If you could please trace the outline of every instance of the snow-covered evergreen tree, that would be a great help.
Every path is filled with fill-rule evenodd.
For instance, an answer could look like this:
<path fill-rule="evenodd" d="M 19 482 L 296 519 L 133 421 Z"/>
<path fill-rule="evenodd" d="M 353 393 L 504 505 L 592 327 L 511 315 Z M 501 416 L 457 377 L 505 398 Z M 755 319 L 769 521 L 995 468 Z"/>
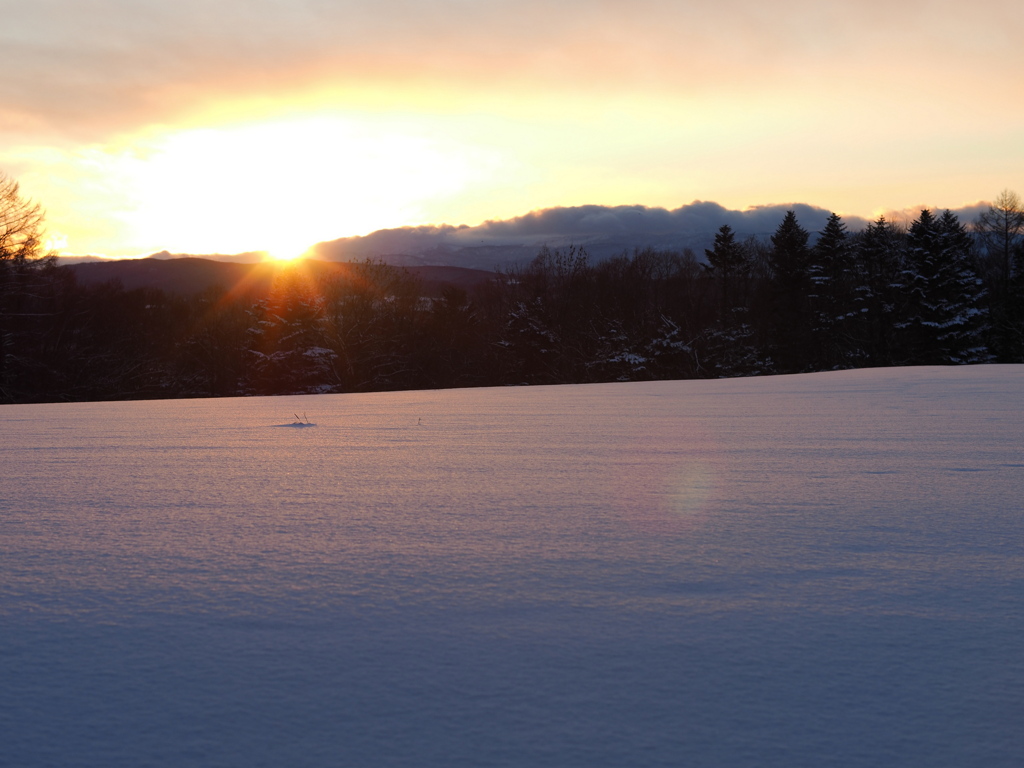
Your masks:
<path fill-rule="evenodd" d="M 972 237 L 954 214 L 947 210 L 937 218 L 925 208 L 908 232 L 906 257 L 902 274 L 908 300 L 907 313 L 900 325 L 908 336 L 909 350 L 908 362 L 920 364 L 960 364 L 986 361 L 991 358 L 983 338 L 986 316 L 982 283 L 972 263 Z"/>

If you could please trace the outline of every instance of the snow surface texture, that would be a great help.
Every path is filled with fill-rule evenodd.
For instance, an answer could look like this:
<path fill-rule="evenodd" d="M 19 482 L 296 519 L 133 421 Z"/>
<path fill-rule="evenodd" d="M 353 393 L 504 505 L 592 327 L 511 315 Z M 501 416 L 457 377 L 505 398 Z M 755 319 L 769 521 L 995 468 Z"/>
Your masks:
<path fill-rule="evenodd" d="M 871 370 L 756 379 L 241 399 L 0 407 L 0 765 L 37 766 L 559 766 L 985 766 L 1024 766 L 1024 366 Z M 303 412 L 317 429 L 278 429 Z"/>

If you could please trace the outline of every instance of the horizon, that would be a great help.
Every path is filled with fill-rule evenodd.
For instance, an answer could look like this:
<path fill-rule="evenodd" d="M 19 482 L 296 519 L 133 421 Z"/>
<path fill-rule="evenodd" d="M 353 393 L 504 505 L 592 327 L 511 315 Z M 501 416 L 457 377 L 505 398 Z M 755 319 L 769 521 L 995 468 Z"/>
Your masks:
<path fill-rule="evenodd" d="M 253 1 L 239 6 L 214 7 L 187 0 L 172 6 L 115 0 L 99 10 L 60 0 L 10 8 L 2 37 L 12 55 L 0 81 L 0 168 L 47 210 L 51 246 L 63 253 L 126 257 L 157 252 L 298 255 L 317 243 L 407 226 L 480 225 L 557 207 L 638 205 L 673 210 L 688 200 L 712 200 L 734 212 L 793 200 L 867 220 L 887 212 L 970 207 L 1022 185 L 1024 156 L 1019 147 L 1024 105 L 1001 95 L 1015 92 L 1024 54 L 1015 43 L 1024 29 L 1024 9 L 1004 0 L 987 0 L 979 7 L 948 3 L 932 14 L 870 2 L 851 15 L 843 5 L 793 1 L 774 7 L 737 0 L 708 9 L 652 0 L 643 4 L 570 2 L 556 7 L 498 1 L 472 7 L 450 0 L 426 8 L 400 1 L 330 7 Z"/>
<path fill-rule="evenodd" d="M 698 200 L 674 209 L 644 206 L 610 206 L 590 205 L 541 209 L 507 219 L 488 219 L 479 224 L 414 224 L 376 230 L 363 235 L 349 235 L 315 243 L 304 251 L 283 257 L 261 250 L 227 253 L 172 252 L 166 248 L 140 254 L 113 256 L 98 254 L 57 253 L 63 263 L 124 260 L 197 258 L 245 263 L 307 259 L 331 261 L 350 260 L 331 255 L 331 248 L 343 243 L 364 242 L 364 257 L 411 256 L 424 249 L 423 243 L 409 245 L 418 236 L 422 241 L 442 243 L 456 250 L 473 244 L 497 247 L 560 247 L 569 243 L 585 247 L 617 235 L 625 249 L 655 247 L 651 238 L 685 238 L 707 241 L 695 249 L 699 256 L 704 245 L 710 245 L 721 224 L 729 224 L 738 236 L 767 238 L 788 210 L 795 210 L 813 240 L 831 210 L 805 203 L 795 203 L 753 206 L 743 210 L 729 210 L 714 202 Z M 907 227 L 926 206 L 879 213 L 888 221 Z M 979 202 L 956 209 L 932 207 L 929 210 L 950 210 L 968 226 L 990 201 Z M 879 218 L 841 217 L 852 233 L 860 231 Z M 407 245 L 408 251 L 380 246 L 373 250 L 372 242 L 394 243 L 396 235 Z M 623 220 L 634 217 L 648 218 L 627 231 Z M 672 221 L 675 228 L 665 229 L 666 221 Z"/>

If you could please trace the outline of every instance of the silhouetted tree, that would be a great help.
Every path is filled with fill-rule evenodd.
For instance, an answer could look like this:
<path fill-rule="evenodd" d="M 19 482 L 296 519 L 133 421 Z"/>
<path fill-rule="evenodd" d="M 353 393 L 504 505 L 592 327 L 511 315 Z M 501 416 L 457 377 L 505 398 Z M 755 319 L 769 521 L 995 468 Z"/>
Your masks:
<path fill-rule="evenodd" d="M 771 273 L 771 282 L 773 302 L 773 346 L 777 365 L 781 372 L 796 372 L 805 369 L 809 358 L 810 327 L 808 304 L 811 283 L 810 276 L 811 251 L 808 245 L 809 233 L 798 224 L 794 211 L 788 211 L 771 239 L 772 247 L 768 254 Z"/>
<path fill-rule="evenodd" d="M 855 347 L 853 326 L 854 314 L 853 301 L 855 284 L 854 255 L 845 224 L 837 214 L 832 213 L 813 248 L 811 262 L 808 269 L 810 284 L 809 306 L 814 355 L 813 366 L 821 370 L 850 367 L 862 362 L 863 354 Z"/>
<path fill-rule="evenodd" d="M 40 353 L 46 344 L 45 336 L 53 321 L 56 280 L 54 254 L 43 252 L 44 214 L 40 205 L 26 198 L 21 194 L 18 182 L 0 172 L 0 402 L 25 399 L 39 383 L 36 379 L 43 373 Z"/>
<path fill-rule="evenodd" d="M 1021 289 L 1024 277 L 1020 262 L 1024 249 L 1024 204 L 1015 192 L 1004 189 L 989 208 L 976 219 L 973 227 L 980 249 L 979 270 L 989 296 L 992 347 L 997 359 L 1002 362 L 1024 362 L 1022 343 L 1024 336 L 1024 293 Z"/>
<path fill-rule="evenodd" d="M 251 341 L 248 331 L 251 317 L 241 300 L 232 300 L 221 286 L 216 286 L 190 299 L 192 317 L 186 337 L 179 345 L 176 363 L 176 382 L 185 393 L 202 396 L 232 396 L 240 393 L 240 387 L 250 361 L 245 358 Z"/>
<path fill-rule="evenodd" d="M 986 261 L 990 262 L 999 277 L 999 281 L 1005 285 L 1009 283 L 1014 273 L 1014 254 L 1024 241 L 1024 205 L 1015 191 L 1003 190 L 989 208 L 979 215 L 972 228 L 978 239 Z"/>
<path fill-rule="evenodd" d="M 732 311 L 735 307 L 744 306 L 738 295 L 739 284 L 748 278 L 752 267 L 750 258 L 743 245 L 736 242 L 734 233 L 728 225 L 724 225 L 716 232 L 713 249 L 705 249 L 708 271 L 716 281 L 719 289 L 721 313 L 720 322 L 723 327 L 729 325 Z"/>
<path fill-rule="evenodd" d="M 329 345 L 329 330 L 322 296 L 306 278 L 296 271 L 287 271 L 278 276 L 269 296 L 257 302 L 250 311 L 252 319 L 248 331 L 250 338 L 249 350 L 250 357 L 248 382 L 253 392 L 261 394 L 306 393 L 334 391 L 339 382 L 334 366 L 337 354 Z"/>
<path fill-rule="evenodd" d="M 1014 257 L 1015 270 L 1007 290 L 1006 309 L 1000 318 L 999 337 L 1001 357 L 1003 362 L 1024 363 L 1024 242 L 1017 246 Z"/>
<path fill-rule="evenodd" d="M 421 285 L 406 270 L 372 260 L 352 264 L 347 276 L 331 280 L 318 290 L 323 297 L 327 326 L 330 336 L 327 347 L 339 356 L 334 364 L 340 378 L 340 388 L 345 391 L 366 391 L 390 389 L 404 389 L 423 385 L 423 372 L 416 367 L 422 315 L 425 311 L 421 306 Z"/>
<path fill-rule="evenodd" d="M 907 313 L 900 325 L 906 332 L 909 343 L 908 362 L 916 364 L 940 364 L 980 362 L 990 358 L 982 337 L 986 312 L 982 304 L 983 290 L 972 263 L 972 240 L 966 229 L 948 209 L 938 219 L 926 208 L 910 227 L 903 273 L 908 299 Z"/>
<path fill-rule="evenodd" d="M 902 281 L 905 235 L 902 229 L 882 216 L 857 237 L 855 244 L 853 303 L 854 346 L 852 354 L 862 357 L 864 365 L 883 366 L 893 365 L 903 355 L 898 349 L 897 325 L 906 303 Z"/>

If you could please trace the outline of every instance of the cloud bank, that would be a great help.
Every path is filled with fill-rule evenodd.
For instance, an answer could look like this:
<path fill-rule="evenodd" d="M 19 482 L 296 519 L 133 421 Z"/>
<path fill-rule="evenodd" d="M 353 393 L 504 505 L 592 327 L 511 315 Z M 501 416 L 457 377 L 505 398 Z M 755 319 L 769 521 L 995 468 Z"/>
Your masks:
<path fill-rule="evenodd" d="M 532 259 L 541 247 L 582 246 L 594 261 L 648 247 L 679 251 L 690 247 L 702 258 L 704 248 L 710 247 L 720 226 L 729 225 L 741 240 L 750 237 L 766 239 L 772 235 L 788 211 L 794 211 L 801 226 L 810 232 L 812 243 L 832 212 L 820 207 L 804 203 L 763 205 L 741 211 L 731 210 L 715 202 L 699 201 L 671 210 L 656 207 L 591 205 L 540 210 L 507 220 L 488 221 L 476 226 L 420 226 L 381 230 L 362 237 L 348 237 L 318 244 L 311 249 L 310 257 L 332 261 L 379 259 L 398 265 L 444 265 L 489 269 Z M 887 220 L 906 227 L 919 216 L 921 207 L 883 213 Z M 962 223 L 969 224 L 990 204 L 982 202 L 953 210 Z M 870 221 L 858 216 L 843 216 L 849 232 L 864 230 Z"/>
<path fill-rule="evenodd" d="M 646 247 L 677 250 L 692 248 L 699 254 L 712 243 L 716 230 L 727 224 L 741 237 L 767 237 L 776 229 L 787 211 L 794 210 L 802 226 L 813 233 L 823 228 L 831 211 L 808 204 L 786 204 L 757 206 L 744 211 L 730 210 L 715 202 L 696 201 L 673 210 L 658 207 L 590 205 L 544 209 L 506 220 L 487 221 L 477 226 L 423 226 L 381 230 L 362 237 L 344 238 L 316 245 L 309 254 L 315 258 L 340 261 L 380 258 L 395 264 L 422 265 L 441 264 L 488 269 L 534 257 L 541 246 L 553 247 L 582 246 L 595 261 Z M 858 216 L 843 219 L 853 232 L 862 228 L 868 223 Z"/>

